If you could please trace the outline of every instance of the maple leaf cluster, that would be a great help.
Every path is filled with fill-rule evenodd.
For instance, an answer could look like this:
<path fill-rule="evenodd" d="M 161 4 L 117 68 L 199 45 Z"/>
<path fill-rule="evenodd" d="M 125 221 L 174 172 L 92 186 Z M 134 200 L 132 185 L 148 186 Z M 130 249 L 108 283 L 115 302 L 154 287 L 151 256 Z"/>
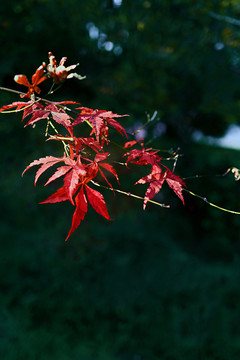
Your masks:
<path fill-rule="evenodd" d="M 68 101 L 54 102 L 35 96 L 41 92 L 38 85 L 47 79 L 52 78 L 55 85 L 69 78 L 75 77 L 79 79 L 84 78 L 75 73 L 68 73 L 79 64 L 64 67 L 66 58 L 62 58 L 58 67 L 55 57 L 49 51 L 49 65 L 43 63 L 36 71 L 32 77 L 32 85 L 25 75 L 17 75 L 13 78 L 17 83 L 25 86 L 29 89 L 26 94 L 20 94 L 21 98 L 29 99 L 29 101 L 18 101 L 2 107 L 0 112 L 12 111 L 22 111 L 22 120 L 26 126 L 35 126 L 37 122 L 45 120 L 47 140 L 62 141 L 64 152 L 62 157 L 48 156 L 35 160 L 27 166 L 23 173 L 34 166 L 40 166 L 36 172 L 34 185 L 45 171 L 54 166 L 58 166 L 45 184 L 45 186 L 60 178 L 64 179 L 63 184 L 58 190 L 40 204 L 69 201 L 75 208 L 72 220 L 72 225 L 65 240 L 75 231 L 85 217 L 89 204 L 98 214 L 111 221 L 103 194 L 91 187 L 96 185 L 101 186 L 96 180 L 105 182 L 108 189 L 115 190 L 109 178 L 114 178 L 120 184 L 119 178 L 116 170 L 111 163 L 111 153 L 105 149 L 110 143 L 110 130 L 114 129 L 123 137 L 127 138 L 127 131 L 116 119 L 127 115 L 119 115 L 110 111 L 87 108 L 74 101 Z M 163 164 L 162 159 L 152 148 L 145 148 L 143 140 L 125 141 L 122 150 L 127 151 L 123 155 L 126 160 L 125 165 L 128 169 L 131 164 L 147 166 L 150 170 L 149 174 L 139 179 L 135 184 L 147 184 L 147 189 L 143 198 L 143 210 L 147 204 L 161 189 L 164 182 L 171 188 L 184 204 L 182 190 L 185 185 L 181 178 Z M 80 136 L 79 127 L 85 124 L 89 130 L 89 136 Z M 64 134 L 55 128 L 60 126 L 64 130 Z M 54 135 L 50 134 L 50 129 L 54 131 Z M 74 105 L 74 109 L 68 107 Z"/>
<path fill-rule="evenodd" d="M 158 151 L 152 151 L 152 148 L 146 149 L 145 150 L 144 145 L 142 142 L 142 149 L 133 149 L 129 152 L 123 155 L 128 157 L 127 158 L 126 164 L 133 163 L 139 165 L 151 165 L 151 172 L 146 176 L 138 180 L 135 184 L 149 184 L 144 197 L 143 209 L 145 210 L 148 201 L 152 199 L 161 189 L 165 180 L 168 185 L 175 193 L 181 200 L 184 205 L 184 199 L 182 193 L 182 189 L 185 184 L 181 178 L 173 173 L 170 169 L 161 163 L 162 158 L 157 155 Z M 137 141 L 131 141 L 125 143 L 124 147 L 127 148 L 131 147 L 137 143 Z"/>

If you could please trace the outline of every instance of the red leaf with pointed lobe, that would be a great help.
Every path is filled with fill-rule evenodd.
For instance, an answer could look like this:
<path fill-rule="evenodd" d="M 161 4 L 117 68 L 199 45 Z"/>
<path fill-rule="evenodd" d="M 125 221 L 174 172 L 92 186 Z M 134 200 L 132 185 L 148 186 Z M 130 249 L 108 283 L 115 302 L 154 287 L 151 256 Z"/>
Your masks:
<path fill-rule="evenodd" d="M 9 109 L 16 107 L 16 112 L 20 110 L 25 107 L 27 107 L 32 103 L 32 99 L 31 101 L 25 102 L 14 102 L 8 105 L 4 105 L 4 106 L 0 108 L 0 112 L 2 112 Z"/>
<path fill-rule="evenodd" d="M 151 173 L 138 180 L 135 184 L 143 184 L 151 182 L 156 180 L 160 180 L 162 175 L 162 170 L 160 166 L 158 165 L 153 165 L 151 171 Z"/>
<path fill-rule="evenodd" d="M 58 123 L 62 125 L 67 127 L 71 126 L 70 116 L 64 112 L 63 114 L 63 112 L 59 112 L 51 111 L 51 114 L 54 120 Z"/>
<path fill-rule="evenodd" d="M 76 208 L 72 219 L 72 225 L 70 230 L 65 241 L 67 241 L 70 236 L 77 228 L 80 224 L 81 222 L 84 218 L 88 208 L 87 207 L 87 200 L 83 190 L 83 185 L 80 190 L 76 196 L 75 200 L 76 204 Z"/>
<path fill-rule="evenodd" d="M 90 123 L 93 127 L 93 132 L 94 132 L 97 139 L 99 142 L 99 137 L 104 138 L 102 137 L 106 137 L 107 125 L 110 125 L 116 129 L 121 135 L 125 135 L 127 138 L 127 134 L 126 131 L 122 125 L 112 118 L 116 117 L 120 117 L 127 116 L 129 115 L 121 115 L 115 114 L 110 111 L 100 110 L 95 110 L 83 107 L 80 107 L 81 111 L 80 115 L 76 118 L 72 125 L 74 126 L 83 122 L 86 121 L 90 122 Z"/>
<path fill-rule="evenodd" d="M 98 169 L 101 175 L 107 183 L 112 190 L 113 188 L 113 187 L 111 183 L 109 182 L 107 178 L 99 166 Z"/>
<path fill-rule="evenodd" d="M 30 125 L 32 125 L 40 120 L 48 118 L 50 114 L 50 111 L 42 110 L 36 109 L 38 110 L 34 110 L 34 113 L 30 120 L 23 126 L 26 127 Z"/>
<path fill-rule="evenodd" d="M 53 120 L 67 128 L 71 126 L 71 120 L 70 122 L 71 117 L 60 107 L 56 105 L 58 103 L 53 103 L 44 107 L 41 103 L 37 102 L 24 114 L 23 119 L 27 116 L 31 114 L 33 114 L 31 118 L 25 125 L 25 126 L 32 125 L 38 121 L 47 118 L 51 115 L 52 115 Z"/>
<path fill-rule="evenodd" d="M 184 199 L 182 194 L 182 190 L 183 186 L 186 186 L 182 179 L 178 176 L 169 171 L 167 176 L 166 180 L 169 186 L 175 193 L 180 199 L 184 205 Z"/>
<path fill-rule="evenodd" d="M 145 194 L 144 200 L 143 209 L 145 209 L 148 201 L 150 200 L 160 191 L 165 180 L 169 186 L 181 200 L 184 205 L 184 199 L 182 193 L 182 187 L 185 186 L 185 185 L 182 179 L 178 176 L 174 174 L 168 169 L 164 172 L 163 173 L 159 165 L 154 165 L 153 164 L 152 169 L 150 174 L 140 179 L 135 183 L 137 184 L 141 184 L 150 183 L 150 184 Z"/>
<path fill-rule="evenodd" d="M 126 163 L 127 161 L 127 165 L 129 162 L 134 163 L 140 165 L 145 165 L 149 164 L 153 165 L 158 163 L 160 162 L 162 158 L 161 158 L 156 154 L 160 151 L 150 151 L 152 150 L 151 148 L 147 149 L 144 148 L 140 150 L 138 149 L 133 149 L 131 150 L 127 153 L 123 155 L 128 157 Z"/>
<path fill-rule="evenodd" d="M 115 169 L 114 170 L 113 166 L 107 163 L 102 163 L 101 161 L 105 160 L 110 154 L 106 152 L 104 153 L 99 153 L 95 156 L 93 164 L 89 167 L 95 168 L 97 172 L 99 170 L 100 173 L 110 187 L 113 188 L 111 184 L 106 177 L 100 168 L 101 167 L 105 169 L 114 175 L 119 183 L 119 179 Z M 87 159 L 88 160 L 92 161 L 93 160 Z"/>
<path fill-rule="evenodd" d="M 36 111 L 36 110 L 40 111 L 38 110 L 44 110 L 44 105 L 39 102 L 34 102 L 36 103 L 32 103 L 32 105 L 27 107 L 24 110 L 23 116 L 22 120 L 26 119 L 24 118 L 30 115 Z"/>
<path fill-rule="evenodd" d="M 48 180 L 45 184 L 44 186 L 48 185 L 51 182 L 66 174 L 71 168 L 70 166 L 62 166 L 60 167 L 59 167 L 56 171 Z"/>
<path fill-rule="evenodd" d="M 96 154 L 95 159 L 94 157 L 94 162 L 98 163 L 99 162 L 106 159 L 110 154 L 111 153 L 105 152 L 104 153 Z"/>
<path fill-rule="evenodd" d="M 143 210 L 145 210 L 147 204 L 149 200 L 150 200 L 160 191 L 165 180 L 163 177 L 162 179 L 155 181 L 151 182 L 146 192 L 144 197 Z"/>
<path fill-rule="evenodd" d="M 93 133 L 95 133 L 96 138 L 99 143 L 99 139 L 106 131 L 106 124 L 103 119 L 99 116 L 96 115 L 99 113 L 99 110 L 95 110 L 84 107 L 80 107 L 81 111 L 80 115 L 75 119 L 72 125 L 75 126 L 85 121 L 89 122 L 92 126 L 93 129 L 90 135 Z"/>
<path fill-rule="evenodd" d="M 39 204 L 52 203 L 56 203 L 65 201 L 69 200 L 69 197 L 66 190 L 65 186 L 64 186 L 60 188 L 53 194 L 45 200 L 39 203 Z"/>
<path fill-rule="evenodd" d="M 76 153 L 78 153 L 83 147 L 87 146 L 91 148 L 96 152 L 101 151 L 103 151 L 102 147 L 98 141 L 97 141 L 92 137 L 85 137 L 87 138 L 82 137 L 76 138 L 74 137 Z"/>
<path fill-rule="evenodd" d="M 160 151 L 150 151 L 150 149 L 143 152 L 140 162 L 141 161 L 146 164 L 150 164 L 153 165 L 158 163 L 160 162 L 162 158 L 161 158 L 157 155 L 156 154 Z"/>
<path fill-rule="evenodd" d="M 50 167 L 59 162 L 65 160 L 65 157 L 61 158 L 57 158 L 52 156 L 47 156 L 44 158 L 40 158 L 39 160 L 35 160 L 29 164 L 23 172 L 22 175 L 30 168 L 36 165 L 42 165 L 37 172 L 35 178 L 35 185 L 40 175 L 46 170 Z"/>
<path fill-rule="evenodd" d="M 127 134 L 126 131 L 122 125 L 118 122 L 115 120 L 111 118 L 107 118 L 106 120 L 104 115 L 104 119 L 108 122 L 107 123 L 110 125 L 118 131 L 123 137 L 124 134 L 127 138 Z M 112 115 L 115 117 L 117 117 L 115 116 L 120 117 L 120 115 L 119 116 L 118 116 L 115 114 Z M 129 116 L 127 115 L 121 115 L 122 116 Z"/>
<path fill-rule="evenodd" d="M 94 132 L 97 140 L 99 141 L 99 138 L 102 134 L 106 127 L 106 125 L 104 121 L 101 117 L 95 116 L 93 116 L 89 121 L 93 127 Z"/>
<path fill-rule="evenodd" d="M 138 180 L 135 184 L 143 184 L 151 182 L 145 194 L 144 198 L 143 209 L 145 210 L 148 201 L 150 200 L 160 191 L 165 180 L 165 176 L 162 172 L 161 168 L 157 165 L 152 165 L 152 170 L 150 174 Z"/>
<path fill-rule="evenodd" d="M 97 176 L 98 170 L 98 166 L 95 165 L 97 164 L 92 163 L 89 167 L 88 165 L 87 171 L 87 175 L 82 179 L 82 183 L 86 184 L 87 183 L 89 182 Z"/>
<path fill-rule="evenodd" d="M 142 142 L 145 140 L 143 139 L 138 139 L 140 140 L 135 140 L 129 141 L 124 144 L 124 148 L 128 148 L 131 147 L 140 142 Z"/>
<path fill-rule="evenodd" d="M 70 236 L 77 228 L 80 224 L 82 220 L 83 220 L 88 209 L 87 198 L 92 208 L 93 206 L 94 210 L 102 216 L 109 220 L 111 220 L 109 216 L 107 208 L 102 194 L 86 185 L 82 185 L 79 192 L 78 193 L 75 198 L 76 207 L 72 220 L 72 225 L 67 237 L 65 241 L 67 241 Z M 85 189 L 87 197 L 85 196 L 84 189 Z"/>
<path fill-rule="evenodd" d="M 67 174 L 64 179 L 64 183 L 70 202 L 74 205 L 73 197 L 76 191 L 77 191 L 79 180 L 79 174 L 73 167 L 72 171 Z"/>
<path fill-rule="evenodd" d="M 88 200 L 89 200 L 89 202 L 96 212 L 100 214 L 102 216 L 109 220 L 111 220 L 108 213 L 107 207 L 102 194 L 99 192 L 91 188 L 87 185 L 85 185 L 85 188 Z"/>
<path fill-rule="evenodd" d="M 39 177 L 49 168 L 61 161 L 63 160 L 59 160 L 57 161 L 51 162 L 43 164 L 37 171 L 35 177 L 34 185 L 36 185 L 37 182 Z"/>
<path fill-rule="evenodd" d="M 119 184 L 119 179 L 115 169 L 114 170 L 113 166 L 107 163 L 101 163 L 98 165 L 102 167 L 113 174 L 116 178 Z"/>
<path fill-rule="evenodd" d="M 78 107 L 75 109 L 80 109 L 81 111 L 78 117 L 74 120 L 73 125 L 74 126 L 83 123 L 85 121 L 90 121 L 90 120 L 94 114 L 95 114 L 97 110 L 94 110 L 90 108 L 84 107 Z"/>

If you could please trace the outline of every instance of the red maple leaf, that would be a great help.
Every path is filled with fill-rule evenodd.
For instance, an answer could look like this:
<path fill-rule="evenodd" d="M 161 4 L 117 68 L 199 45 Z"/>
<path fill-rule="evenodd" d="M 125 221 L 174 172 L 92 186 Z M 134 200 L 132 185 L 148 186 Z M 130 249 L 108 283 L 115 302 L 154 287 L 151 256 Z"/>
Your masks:
<path fill-rule="evenodd" d="M 71 234 L 79 225 L 84 218 L 87 211 L 87 199 L 96 212 L 107 219 L 111 220 L 108 213 L 107 207 L 102 194 L 94 189 L 90 188 L 87 184 L 97 175 L 98 167 L 94 167 L 81 163 L 80 154 L 75 160 L 65 156 L 61 158 L 57 158 L 52 156 L 47 156 L 38 160 L 35 160 L 27 166 L 23 173 L 24 174 L 27 170 L 36 165 L 40 165 L 40 167 L 37 171 L 35 177 L 35 186 L 38 179 L 47 169 L 60 162 L 65 162 L 65 165 L 59 167 L 55 172 L 48 180 L 45 184 L 46 185 L 59 178 L 64 176 L 64 185 L 61 187 L 53 194 L 39 204 L 55 203 L 69 200 L 76 208 L 74 214 L 73 213 L 72 225 L 66 240 L 68 239 Z M 105 159 L 108 154 L 104 153 L 105 154 L 97 154 L 94 164 L 96 164 L 100 161 Z M 110 164 L 108 168 L 105 163 L 100 164 L 116 176 L 118 176 Z M 85 196 L 84 190 L 86 194 Z"/>
<path fill-rule="evenodd" d="M 65 240 L 66 242 L 70 236 L 77 228 L 80 224 L 82 220 L 83 220 L 88 209 L 87 205 L 87 201 L 86 197 L 84 193 L 83 186 L 82 186 L 75 199 L 76 204 L 76 208 L 72 219 L 72 225 L 70 230 Z"/>
<path fill-rule="evenodd" d="M 41 165 L 41 166 L 36 173 L 35 178 L 34 184 L 36 185 L 36 183 L 41 174 L 47 170 L 49 168 L 57 163 L 65 160 L 66 158 L 67 157 L 58 158 L 51 156 L 47 156 L 44 158 L 40 158 L 39 160 L 35 160 L 29 164 L 23 172 L 22 175 L 23 176 L 26 171 L 32 167 L 37 165 Z"/>
<path fill-rule="evenodd" d="M 111 184 L 106 177 L 101 168 L 101 167 L 109 172 L 114 175 L 118 182 L 119 184 L 119 179 L 116 171 L 113 167 L 113 166 L 108 163 L 104 162 L 101 161 L 105 160 L 110 154 L 106 152 L 104 153 L 99 153 L 95 156 L 94 160 L 86 159 L 91 162 L 91 164 L 89 168 L 96 172 L 96 175 L 98 171 L 99 171 L 101 175 L 105 180 L 110 187 L 113 188 Z"/>
<path fill-rule="evenodd" d="M 127 156 L 126 164 L 127 163 L 128 165 L 129 162 L 134 163 L 140 165 L 145 165 L 149 164 L 153 165 L 158 163 L 163 159 L 156 154 L 160 151 L 152 151 L 152 148 L 146 149 L 144 147 L 141 149 L 133 149 L 131 150 L 127 153 L 122 156 Z M 127 147 L 131 146 L 131 142 L 129 146 L 127 142 L 126 145 L 127 144 L 126 148 Z"/>
<path fill-rule="evenodd" d="M 77 155 L 80 150 L 84 150 L 87 147 L 89 147 L 95 151 L 96 152 L 103 151 L 103 149 L 99 142 L 97 141 L 92 137 L 77 137 L 79 138 L 74 137 L 75 149 Z"/>
<path fill-rule="evenodd" d="M 143 146 L 144 139 L 138 139 L 140 140 L 135 140 L 129 141 L 124 144 L 124 148 L 128 148 L 133 146 L 140 142 L 142 143 L 141 145 Z"/>
<path fill-rule="evenodd" d="M 64 175 L 65 175 L 64 182 L 65 180 L 65 187 L 68 195 L 68 199 L 73 203 L 73 197 L 74 193 L 77 189 L 77 185 L 79 180 L 81 181 L 87 174 L 85 167 L 78 159 L 76 161 L 70 158 L 65 156 L 61 158 L 57 158 L 52 156 L 48 156 L 39 160 L 35 160 L 27 166 L 22 175 L 29 169 L 33 166 L 37 165 L 41 165 L 39 169 L 37 170 L 34 183 L 35 185 L 39 177 L 48 169 L 54 165 L 60 162 L 64 162 L 66 166 L 62 166 L 56 170 L 56 171 L 49 179 L 45 184 L 46 185 Z"/>
<path fill-rule="evenodd" d="M 71 118 L 65 111 L 62 107 L 58 106 L 59 103 L 51 103 L 46 106 L 45 106 L 39 102 L 36 102 L 28 109 L 24 112 L 23 120 L 26 116 L 28 116 L 32 114 L 32 116 L 29 121 L 25 124 L 25 127 L 34 124 L 40 120 L 48 118 L 51 114 L 53 120 L 67 128 L 71 126 L 71 122 L 70 120 Z"/>
<path fill-rule="evenodd" d="M 38 85 L 48 78 L 47 77 L 45 74 L 44 65 L 41 65 L 32 76 L 32 84 L 30 84 L 30 83 L 25 75 L 15 75 L 14 80 L 16 82 L 29 88 L 27 94 L 23 95 L 24 94 L 19 95 L 23 98 L 31 98 L 35 91 L 38 95 L 41 91 Z"/>
<path fill-rule="evenodd" d="M 80 115 L 76 118 L 72 125 L 74 126 L 79 124 L 85 121 L 90 123 L 92 127 L 93 128 L 92 133 L 94 133 L 98 142 L 100 137 L 101 139 L 102 144 L 107 140 L 108 136 L 108 125 L 109 125 L 116 129 L 121 135 L 125 135 L 127 138 L 127 134 L 126 131 L 122 125 L 114 119 L 112 118 L 116 117 L 120 117 L 127 116 L 129 115 L 121 115 L 115 114 L 110 111 L 100 110 L 95 110 L 84 107 L 80 107 L 81 111 Z"/>
<path fill-rule="evenodd" d="M 75 198 L 76 207 L 72 220 L 72 225 L 70 230 L 65 241 L 67 241 L 70 236 L 76 229 L 80 224 L 82 220 L 83 220 L 88 209 L 87 204 L 87 198 L 92 208 L 93 206 L 94 210 L 102 216 L 109 220 L 111 220 L 111 219 L 108 213 L 107 207 L 102 194 L 99 192 L 91 188 L 87 185 L 83 184 Z M 86 196 L 85 194 L 86 191 Z"/>
<path fill-rule="evenodd" d="M 32 114 L 36 111 L 44 110 L 44 107 L 42 103 L 41 105 L 41 103 L 37 101 L 38 102 L 31 102 L 31 104 L 27 107 L 26 108 L 25 110 L 24 108 L 23 118 L 22 116 L 22 121 L 28 116 Z"/>
<path fill-rule="evenodd" d="M 27 102 L 22 101 L 20 102 L 14 102 L 10 104 L 6 105 L 4 105 L 1 109 L 0 107 L 0 112 L 4 112 L 6 110 L 11 109 L 15 107 L 16 109 L 15 111 L 17 112 L 26 108 L 27 109 L 31 107 L 31 104 L 33 104 L 32 100 L 31 100 Z"/>
<path fill-rule="evenodd" d="M 161 189 L 164 182 L 165 180 L 169 186 L 181 200 L 184 205 L 184 199 L 182 193 L 182 187 L 185 186 L 185 185 L 182 179 L 178 176 L 174 174 L 168 169 L 163 172 L 161 168 L 158 164 L 152 165 L 152 169 L 150 174 L 138 180 L 135 184 L 143 184 L 150 183 L 144 197 L 143 209 L 145 210 L 147 204 L 149 200 L 151 200 Z"/>
<path fill-rule="evenodd" d="M 64 186 L 63 186 L 60 188 L 53 194 L 45 200 L 39 203 L 39 204 L 50 203 L 54 203 L 61 202 L 69 200 L 69 198 L 66 187 Z"/>
<path fill-rule="evenodd" d="M 182 179 L 178 176 L 173 173 L 169 170 L 168 169 L 168 174 L 166 180 L 166 181 L 169 186 L 181 200 L 184 205 L 184 199 L 182 194 L 182 190 L 183 186 L 187 187 L 186 186 Z"/>

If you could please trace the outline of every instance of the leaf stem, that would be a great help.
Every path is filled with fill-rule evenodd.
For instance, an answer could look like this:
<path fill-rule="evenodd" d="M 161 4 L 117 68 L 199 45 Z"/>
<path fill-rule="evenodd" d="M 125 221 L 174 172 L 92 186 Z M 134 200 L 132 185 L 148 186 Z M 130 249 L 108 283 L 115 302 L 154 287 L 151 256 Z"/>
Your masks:
<path fill-rule="evenodd" d="M 55 85 L 53 81 L 53 84 L 52 84 L 50 89 L 48 93 L 46 94 L 49 95 L 50 95 L 57 91 L 60 87 L 61 89 L 62 84 L 58 85 L 54 90 L 54 85 Z"/>
<path fill-rule="evenodd" d="M 64 147 L 64 149 L 66 156 L 70 156 L 69 151 L 68 145 L 67 145 L 63 139 L 61 139 L 61 141 Z M 49 125 L 52 127 L 56 134 L 58 134 L 58 132 L 54 125 L 53 125 L 51 121 L 49 121 L 48 124 Z M 51 137 L 53 138 L 57 138 L 57 135 L 56 137 L 51 135 L 49 135 L 51 139 Z"/>
<path fill-rule="evenodd" d="M 58 140 L 62 140 L 65 141 L 63 140 L 69 141 L 73 141 L 74 139 L 70 137 L 66 137 L 54 135 L 50 135 L 49 133 L 50 138 Z"/>

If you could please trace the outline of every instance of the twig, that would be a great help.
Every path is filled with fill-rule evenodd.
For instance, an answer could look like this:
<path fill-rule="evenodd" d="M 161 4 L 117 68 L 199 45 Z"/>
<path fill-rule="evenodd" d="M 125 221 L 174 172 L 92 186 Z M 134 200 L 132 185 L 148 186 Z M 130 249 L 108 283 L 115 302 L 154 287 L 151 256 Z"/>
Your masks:
<path fill-rule="evenodd" d="M 224 15 L 220 15 L 214 12 L 210 11 L 208 14 L 213 18 L 218 19 L 216 20 L 224 21 L 233 25 L 240 26 L 240 20 L 233 18 L 229 16 Z"/>
<path fill-rule="evenodd" d="M 151 118 L 148 114 L 147 117 L 147 121 L 139 128 L 135 131 L 131 133 L 132 136 L 133 134 L 133 136 L 138 133 L 143 129 L 151 122 L 155 119 L 157 115 L 157 111 L 155 110 Z"/>
<path fill-rule="evenodd" d="M 108 187 L 100 184 L 92 180 L 90 181 L 95 185 L 99 187 L 103 187 L 104 188 L 112 191 L 115 192 L 121 193 L 121 194 L 142 200 L 144 200 L 144 198 L 140 196 L 138 196 L 129 192 L 126 192 L 121 190 Z M 156 205 L 166 208 L 170 208 L 170 205 L 167 205 L 156 202 L 152 200 L 148 200 L 148 202 L 150 202 Z"/>
<path fill-rule="evenodd" d="M 226 176 L 229 172 L 232 172 L 236 181 L 240 180 L 240 169 L 239 169 L 235 167 L 231 167 L 227 169 L 225 173 L 221 174 L 217 174 L 199 175 L 195 175 L 187 177 L 183 177 L 182 179 L 184 180 L 200 178 L 212 177 L 213 176 L 218 177 L 222 177 Z"/>
<path fill-rule="evenodd" d="M 187 192 L 193 196 L 194 196 L 198 198 L 199 198 L 205 202 L 209 205 L 222 211 L 238 215 L 240 215 L 240 212 L 235 211 L 224 208 L 212 203 L 207 200 L 207 198 L 194 193 L 193 192 L 188 190 L 184 188 L 183 187 L 183 191 Z"/>

